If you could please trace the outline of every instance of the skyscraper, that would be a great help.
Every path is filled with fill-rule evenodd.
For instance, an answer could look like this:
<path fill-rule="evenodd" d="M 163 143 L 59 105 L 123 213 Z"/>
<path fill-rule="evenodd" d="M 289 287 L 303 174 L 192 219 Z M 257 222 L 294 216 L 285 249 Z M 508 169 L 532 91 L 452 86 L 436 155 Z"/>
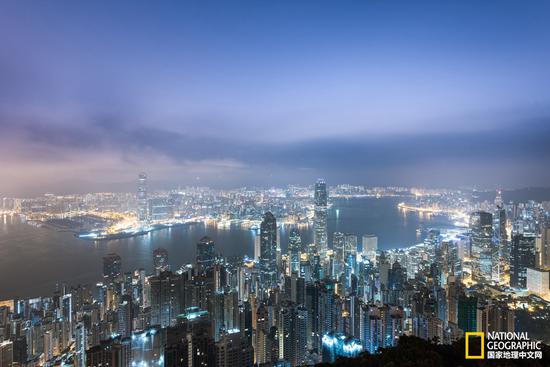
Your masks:
<path fill-rule="evenodd" d="M 254 234 L 254 261 L 259 261 L 261 252 L 261 245 L 260 236 L 258 232 L 256 231 Z"/>
<path fill-rule="evenodd" d="M 266 212 L 260 226 L 260 269 L 267 286 L 271 286 L 275 284 L 277 277 L 276 278 L 277 268 L 277 226 L 275 216 L 270 212 Z"/>
<path fill-rule="evenodd" d="M 147 188 L 147 177 L 146 173 L 139 173 L 138 180 L 137 203 L 137 216 L 139 221 L 142 222 L 147 221 L 148 217 Z"/>
<path fill-rule="evenodd" d="M 127 337 L 131 336 L 133 327 L 133 309 L 132 298 L 128 295 L 124 295 L 121 302 L 118 306 L 118 333 L 123 337 Z"/>
<path fill-rule="evenodd" d="M 86 351 L 86 366 L 92 367 L 107 366 L 130 366 L 132 355 L 131 340 L 119 338 L 113 338 L 101 341 L 99 345 L 96 345 Z"/>
<path fill-rule="evenodd" d="M 151 293 L 151 325 L 160 325 L 162 328 L 175 325 L 176 316 L 182 313 L 184 302 L 184 281 L 182 276 L 168 272 L 163 272 L 159 275 L 150 277 L 149 281 Z"/>
<path fill-rule="evenodd" d="M 471 214 L 470 219 L 470 235 L 471 255 L 473 258 L 473 267 L 472 271 L 474 279 L 480 279 L 491 280 L 492 278 L 494 255 L 493 253 L 495 249 L 492 242 L 493 232 L 492 214 L 482 211 L 478 211 Z"/>
<path fill-rule="evenodd" d="M 328 199 L 326 183 L 323 179 L 318 179 L 315 185 L 314 198 L 314 241 L 317 251 L 322 255 L 326 254 L 328 245 L 327 242 L 327 209 Z"/>
<path fill-rule="evenodd" d="M 224 333 L 219 341 L 215 345 L 215 367 L 249 367 L 253 366 L 254 350 L 244 337 L 243 333 L 237 329 L 233 329 Z"/>
<path fill-rule="evenodd" d="M 279 347 L 279 357 L 283 360 L 288 361 L 293 366 L 298 366 L 304 364 L 307 348 L 307 335 L 308 313 L 306 309 L 291 302 L 284 302 L 281 306 L 278 317 Z"/>
<path fill-rule="evenodd" d="M 256 328 L 254 334 L 254 346 L 255 360 L 258 365 L 268 363 L 268 351 L 269 347 L 268 342 L 269 327 L 268 310 L 264 303 L 260 303 L 256 311 Z"/>
<path fill-rule="evenodd" d="M 168 252 L 166 249 L 162 248 L 158 248 L 153 251 L 153 261 L 154 269 L 157 275 L 161 272 L 169 270 L 168 259 Z"/>
<path fill-rule="evenodd" d="M 214 242 L 210 237 L 204 235 L 199 241 L 196 246 L 196 260 L 200 270 L 205 271 L 211 268 L 214 264 L 215 259 Z"/>
<path fill-rule="evenodd" d="M 502 192 L 499 188 L 496 192 L 494 203 L 497 208 L 503 208 L 503 205 Z"/>
<path fill-rule="evenodd" d="M 459 295 L 457 307 L 458 313 L 457 311 L 458 326 L 465 332 L 473 332 L 477 331 L 477 316 L 478 298 L 474 296 Z"/>
<path fill-rule="evenodd" d="M 301 238 L 298 232 L 293 228 L 290 233 L 289 240 L 288 250 L 290 261 L 290 271 L 291 273 L 295 272 L 300 273 L 300 257 L 302 250 L 302 245 Z"/>
<path fill-rule="evenodd" d="M 355 258 L 357 254 L 357 244 L 358 240 L 356 235 L 354 234 L 347 234 L 345 235 L 344 256 L 345 261 L 349 266 L 350 261 L 350 257 L 351 257 Z"/>
<path fill-rule="evenodd" d="M 527 267 L 534 267 L 535 263 L 535 243 L 536 235 L 529 233 L 515 233 L 512 237 L 510 260 L 510 286 L 520 288 L 526 288 L 527 272 Z"/>
<path fill-rule="evenodd" d="M 537 240 L 540 241 L 540 255 L 539 266 L 544 269 L 550 268 L 550 225 L 543 223 L 540 228 L 540 238 Z"/>
<path fill-rule="evenodd" d="M 345 273 L 345 285 L 346 293 L 352 292 L 352 279 L 355 272 L 356 259 L 357 251 L 357 236 L 353 234 L 346 234 L 345 237 L 344 251 Z"/>
<path fill-rule="evenodd" d="M 348 336 L 344 334 L 330 332 L 322 336 L 322 358 L 323 362 L 334 363 L 338 357 L 353 358 L 362 352 L 363 348 L 360 340 Z"/>
<path fill-rule="evenodd" d="M 494 235 L 499 252 L 500 257 L 507 261 L 509 260 L 509 251 L 507 238 L 506 225 L 506 210 L 502 207 L 497 207 L 493 219 Z"/>
<path fill-rule="evenodd" d="M 87 340 L 87 331 L 83 323 L 80 323 L 76 326 L 75 331 L 75 367 L 83 367 L 87 366 L 86 358 Z"/>
<path fill-rule="evenodd" d="M 345 264 L 345 256 L 344 252 L 345 246 L 345 242 L 346 236 L 341 232 L 333 232 L 333 255 L 334 253 L 333 262 L 333 275 L 336 279 L 344 270 Z"/>
<path fill-rule="evenodd" d="M 369 259 L 370 260 L 374 262 L 376 258 L 376 255 L 378 240 L 377 236 L 373 234 L 364 234 L 362 237 L 362 252 L 363 258 Z"/>

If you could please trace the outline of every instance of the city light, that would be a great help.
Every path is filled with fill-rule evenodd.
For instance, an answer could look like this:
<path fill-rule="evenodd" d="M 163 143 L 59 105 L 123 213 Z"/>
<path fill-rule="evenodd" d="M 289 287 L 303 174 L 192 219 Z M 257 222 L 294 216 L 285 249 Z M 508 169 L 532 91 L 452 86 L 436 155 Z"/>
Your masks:
<path fill-rule="evenodd" d="M 510 1 L 330 1 L 76 1 L 0 1 L 0 367 L 245 367 L 474 365 L 550 365 L 550 0 Z"/>

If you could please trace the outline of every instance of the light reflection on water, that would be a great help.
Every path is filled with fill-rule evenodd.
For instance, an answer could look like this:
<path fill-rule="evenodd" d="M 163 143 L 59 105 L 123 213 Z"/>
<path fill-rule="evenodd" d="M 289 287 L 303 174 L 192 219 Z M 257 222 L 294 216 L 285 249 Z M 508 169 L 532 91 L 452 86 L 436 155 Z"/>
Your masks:
<path fill-rule="evenodd" d="M 102 258 L 106 253 L 117 252 L 122 258 L 124 271 L 143 268 L 149 271 L 152 267 L 152 252 L 154 248 L 163 247 L 167 249 L 169 254 L 169 264 L 178 268 L 181 264 L 194 261 L 195 253 L 195 243 L 206 234 L 215 240 L 216 250 L 226 256 L 253 256 L 255 232 L 235 225 L 228 228 L 214 225 L 194 224 L 155 231 L 143 236 L 107 241 L 91 242 L 75 238 L 72 234 L 59 232 L 44 228 L 38 228 L 22 223 L 18 216 L 6 216 L 2 218 L 0 229 L 0 299 L 16 297 L 26 297 L 51 294 L 57 282 L 65 282 L 70 284 L 93 283 L 101 279 Z M 361 235 L 365 233 L 373 233 L 379 236 L 379 248 L 386 249 L 411 245 L 418 241 L 416 230 L 420 224 L 427 226 L 448 226 L 449 222 L 440 218 L 430 217 L 421 218 L 415 213 L 402 214 L 397 207 L 398 201 L 391 198 L 363 198 L 347 200 L 337 200 L 328 212 L 329 243 L 332 243 L 332 233 L 336 231 Z M 312 242 L 312 228 L 301 226 L 299 230 L 305 244 Z M 290 229 L 282 226 L 280 232 L 282 250 L 286 250 Z"/>

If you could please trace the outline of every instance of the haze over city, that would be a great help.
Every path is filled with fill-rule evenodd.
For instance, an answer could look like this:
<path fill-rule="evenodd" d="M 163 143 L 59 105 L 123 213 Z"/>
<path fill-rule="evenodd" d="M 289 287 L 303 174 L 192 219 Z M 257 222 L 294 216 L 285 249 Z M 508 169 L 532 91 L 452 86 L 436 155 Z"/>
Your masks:
<path fill-rule="evenodd" d="M 148 171 L 153 186 L 202 185 L 229 187 L 312 182 L 317 177 L 325 177 L 329 182 L 374 185 L 391 185 L 511 187 L 547 186 L 550 171 L 545 168 L 550 157 L 550 82 L 549 3 L 545 1 L 453 2 L 271 2 L 205 3 L 89 2 L 3 2 L 0 6 L 0 192 L 9 195 L 33 195 L 48 191 L 59 193 L 135 189 L 135 172 Z"/>
<path fill-rule="evenodd" d="M 0 0 L 0 367 L 145 367 L 450 366 L 550 366 L 550 9 L 549 0 L 428 0 L 296 1 Z"/>

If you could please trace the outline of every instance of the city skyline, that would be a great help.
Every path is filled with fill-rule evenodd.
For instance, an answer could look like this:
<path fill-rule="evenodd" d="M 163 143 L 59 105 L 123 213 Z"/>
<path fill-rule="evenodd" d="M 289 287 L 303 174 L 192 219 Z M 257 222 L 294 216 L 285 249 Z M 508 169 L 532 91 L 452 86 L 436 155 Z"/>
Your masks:
<path fill-rule="evenodd" d="M 549 200 L 506 201 L 500 190 L 490 200 L 459 190 L 430 190 L 401 188 L 369 188 L 341 184 L 329 190 L 321 178 L 312 185 L 282 189 L 229 191 L 204 188 L 158 193 L 148 191 L 148 176 L 143 171 L 137 175 L 134 194 L 103 193 L 69 196 L 48 195 L 32 199 L 2 198 L 0 244 L 15 244 L 17 252 L 0 258 L 0 269 L 14 279 L 2 285 L 4 298 L 0 298 L 1 367 L 36 366 L 99 367 L 107 364 L 122 367 L 151 365 L 166 366 L 296 366 L 338 362 L 338 357 L 377 359 L 389 348 L 395 351 L 411 342 L 433 348 L 439 343 L 456 350 L 473 333 L 488 335 L 487 354 L 481 349 L 481 359 L 508 360 L 531 359 L 534 365 L 546 365 L 549 336 L 544 327 L 550 319 L 549 302 L 550 247 Z M 383 245 L 388 235 L 401 229 L 417 233 L 392 249 Z M 36 293 L 23 285 L 36 276 L 39 266 L 43 284 Z M 503 340 L 527 340 L 508 346 L 490 340 Z M 8 296 L 14 288 L 30 296 Z M 33 261 L 37 265 L 35 273 L 27 271 Z M 44 251 L 37 264 L 33 253 Z M 37 245 L 42 249 L 29 252 L 24 249 Z M 0 246 L 0 252 L 9 250 L 11 246 Z"/>
<path fill-rule="evenodd" d="M 308 3 L 162 4 L 96 2 L 78 5 L 60 1 L 52 3 L 2 2 L 0 16 L 0 161 L 3 171 L 0 193 L 25 196 L 43 192 L 132 191 L 135 172 L 147 171 L 162 188 L 181 184 L 219 187 L 262 186 L 309 183 L 318 177 L 351 184 L 450 187 L 469 185 L 514 187 L 547 186 L 550 174 L 544 167 L 550 156 L 550 98 L 548 2 L 534 0 L 527 5 L 514 1 L 496 2 L 344 3 L 337 6 L 327 2 Z"/>
<path fill-rule="evenodd" d="M 304 0 L 300 1 L 0 0 L 0 367 L 152 367 L 443 366 L 550 366 L 550 9 L 550 0 Z"/>

